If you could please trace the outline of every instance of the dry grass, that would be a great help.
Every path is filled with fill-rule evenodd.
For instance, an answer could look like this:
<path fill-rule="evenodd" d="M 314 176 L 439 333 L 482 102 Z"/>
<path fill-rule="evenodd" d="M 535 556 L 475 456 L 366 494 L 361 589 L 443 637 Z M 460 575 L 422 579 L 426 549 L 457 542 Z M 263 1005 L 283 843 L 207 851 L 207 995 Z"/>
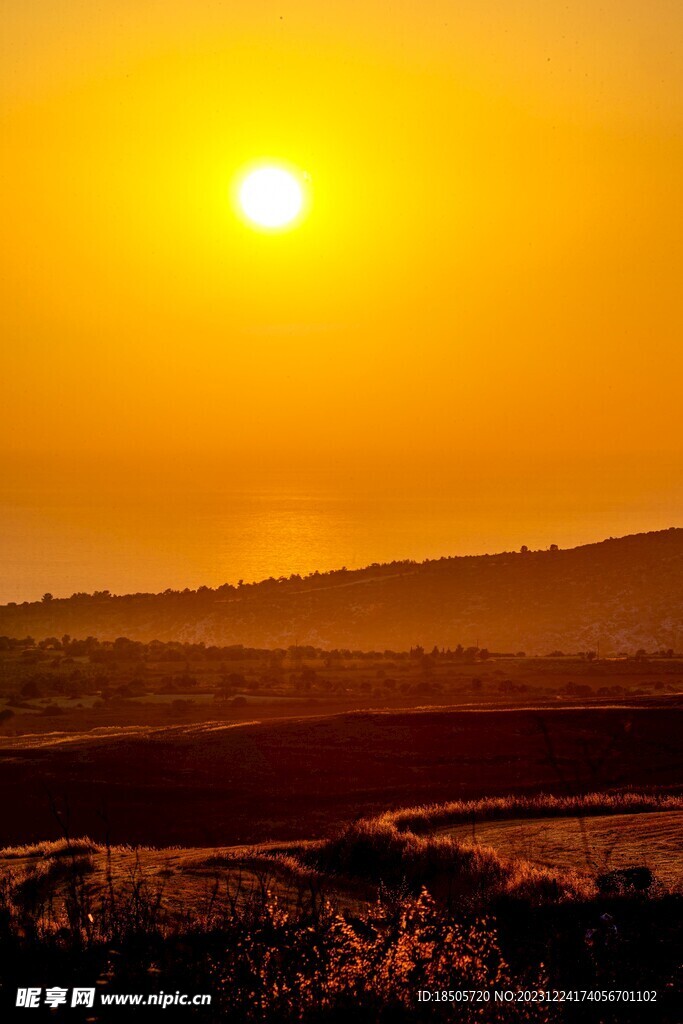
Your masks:
<path fill-rule="evenodd" d="M 249 903 L 219 901 L 212 916 L 197 917 L 171 928 L 161 912 L 154 888 L 141 881 L 132 893 L 113 892 L 96 904 L 89 900 L 82 878 L 75 874 L 72 884 L 74 899 L 50 920 L 34 905 L 28 906 L 17 886 L 0 886 L 0 939 L 5 955 L 0 966 L 0 984 L 11 979 L 12 957 L 20 964 L 32 957 L 32 978 L 39 983 L 56 973 L 68 983 L 68 971 L 82 963 L 97 974 L 100 991 L 153 991 L 175 989 L 211 992 L 214 1004 L 202 1017 L 208 1021 L 330 1022 L 348 1019 L 351 1012 L 358 1021 L 416 1020 L 416 990 L 440 988 L 547 987 L 549 979 L 538 962 L 512 969 L 500 948 L 495 922 L 483 917 L 466 923 L 447 916 L 425 890 L 394 905 L 378 903 L 359 917 L 348 918 L 327 902 L 315 908 L 290 909 L 268 891 L 257 892 Z M 505 1023 L 555 1020 L 545 1006 L 523 1004 L 505 1007 Z M 494 1006 L 482 1006 L 477 1019 L 484 1021 L 502 1020 Z M 110 1019 L 104 1010 L 98 1019 Z"/>
<path fill-rule="evenodd" d="M 87 837 L 74 839 L 63 838 L 56 840 L 24 845 L 8 847 L 0 849 L 0 861 L 9 859 L 70 857 L 76 854 L 93 853 L 100 852 L 104 848 Z"/>
<path fill-rule="evenodd" d="M 31 963 L 35 984 L 50 984 L 56 974 L 68 985 L 72 970 L 96 979 L 101 991 L 211 991 L 214 1001 L 204 1020 L 295 1024 L 353 1019 L 364 1024 L 437 1020 L 532 1022 L 568 1021 L 564 1006 L 542 1003 L 483 1004 L 473 1008 L 417 1005 L 417 990 L 509 990 L 576 986 L 587 987 L 670 987 L 677 967 L 659 953 L 652 963 L 646 959 L 649 941 L 642 928 L 675 930 L 676 906 L 670 899 L 619 900 L 620 933 L 601 923 L 602 908 L 592 895 L 524 862 L 508 863 L 489 849 L 467 850 L 451 839 L 418 837 L 375 822 L 360 822 L 326 844 L 301 850 L 302 857 L 318 856 L 356 876 L 378 870 L 389 880 L 395 871 L 429 874 L 438 889 L 442 871 L 454 872 L 463 884 L 486 887 L 500 898 L 496 916 L 461 900 L 449 904 L 420 886 L 416 892 L 384 889 L 381 899 L 348 913 L 327 899 L 289 904 L 265 885 L 253 888 L 249 899 L 238 899 L 227 888 L 214 893 L 206 906 L 193 905 L 184 917 L 168 915 L 163 902 L 163 882 L 147 873 L 163 854 L 179 873 L 199 852 L 151 851 L 130 863 L 131 850 L 43 860 L 46 878 L 62 887 L 64 898 L 57 902 L 44 892 L 32 893 L 20 882 L 9 868 L 0 887 L 0 940 L 4 953 L 0 982 L 9 986 L 17 964 Z M 271 856 L 281 871 L 303 878 L 298 861 L 276 852 Z M 109 885 L 92 887 L 92 863 L 104 856 Z M 567 963 L 565 935 L 570 935 L 580 967 L 578 981 L 573 960 Z M 129 878 L 114 872 L 117 856 L 129 858 Z M 239 856 L 214 855 L 232 869 Z M 620 1021 L 636 1022 L 626 1006 L 620 1009 Z M 266 854 L 251 854 L 253 866 L 269 860 Z M 588 924 L 593 929 L 590 948 L 583 941 Z M 568 900 L 571 917 L 561 913 Z"/>
<path fill-rule="evenodd" d="M 206 1021 L 309 1023 L 353 1019 L 363 1024 L 444 1019 L 518 1022 L 570 1020 L 561 1004 L 479 1005 L 476 1014 L 456 1006 L 417 1006 L 418 989 L 642 988 L 675 989 L 678 965 L 668 954 L 679 940 L 679 899 L 661 889 L 636 895 L 625 891 L 607 900 L 589 878 L 445 835 L 419 835 L 382 816 L 353 823 L 325 842 L 218 849 L 137 849 L 100 846 L 87 838 L 7 849 L 0 860 L 0 941 L 5 957 L 0 967 L 0 984 L 10 985 L 16 966 L 31 962 L 36 984 L 52 984 L 55 975 L 68 981 L 70 969 L 96 978 L 103 991 L 142 991 L 172 988 L 211 992 L 215 1000 Z M 619 1021 L 637 1022 L 624 1006 Z M 619 931 L 612 930 L 612 914 L 619 916 Z"/>
<path fill-rule="evenodd" d="M 301 858 L 319 870 L 349 879 L 356 879 L 394 889 L 406 888 L 414 892 L 425 886 L 435 895 L 449 902 L 456 901 L 473 909 L 481 910 L 492 905 L 503 896 L 522 899 L 533 905 L 589 898 L 596 892 L 593 882 L 574 871 L 542 867 L 521 859 L 502 856 L 492 847 L 464 843 L 450 836 L 422 836 L 402 830 L 381 818 L 361 820 L 342 830 L 336 837 L 319 847 L 302 851 Z"/>
<path fill-rule="evenodd" d="M 126 901 L 156 906 L 157 922 L 171 928 L 190 917 L 206 919 L 214 914 L 221 905 L 245 905 L 266 893 L 276 894 L 284 906 L 319 903 L 331 893 L 333 888 L 315 869 L 304 864 L 283 847 L 205 849 L 197 848 L 137 848 L 96 844 L 86 836 L 71 840 L 9 848 L 0 852 L 0 875 L 17 905 L 24 906 L 29 895 L 32 910 L 44 929 L 58 929 L 66 906 L 77 898 L 73 887 L 78 889 L 78 901 L 86 904 L 95 924 L 105 920 L 115 904 L 121 907 Z M 339 906 L 359 905 L 357 900 L 352 901 L 337 893 Z"/>
<path fill-rule="evenodd" d="M 502 898 L 520 899 L 533 906 L 591 899 L 596 893 L 596 876 L 612 867 L 649 863 L 651 828 L 643 818 L 653 815 L 650 826 L 663 815 L 678 827 L 677 813 L 683 810 L 683 796 L 628 792 L 559 797 L 547 793 L 531 797 L 488 798 L 391 811 L 347 825 L 330 841 L 303 849 L 296 857 L 326 873 L 415 892 L 424 884 L 435 896 L 480 910 L 494 905 Z M 499 841 L 499 831 L 511 828 L 524 817 L 528 824 L 538 821 L 574 823 L 577 834 L 542 858 L 533 851 Z M 658 887 L 678 888 L 680 859 L 672 867 L 671 856 L 676 843 L 668 836 L 669 845 L 654 866 Z M 580 825 L 583 817 L 596 822 L 608 819 L 602 827 L 606 834 L 600 849 L 589 849 L 588 831 Z M 637 825 L 640 841 L 626 846 Z M 663 858 L 668 859 L 664 871 L 656 870 Z M 484 823 L 475 835 L 473 822 Z"/>
<path fill-rule="evenodd" d="M 670 813 L 683 809 L 683 797 L 631 792 L 560 797 L 549 794 L 464 801 L 391 811 L 347 825 L 327 841 L 207 849 L 105 847 L 86 837 L 8 848 L 0 852 L 0 862 L 17 862 L 21 875 L 32 872 L 37 878 L 46 868 L 30 868 L 31 862 L 49 863 L 59 859 L 91 857 L 90 895 L 112 884 L 130 890 L 140 874 L 164 880 L 160 904 L 168 910 L 201 904 L 218 886 L 244 895 L 259 889 L 277 892 L 286 902 L 304 888 L 362 902 L 374 899 L 378 891 L 418 891 L 425 884 L 436 897 L 481 909 L 492 905 L 502 897 L 520 898 L 534 905 L 592 898 L 595 892 L 594 875 L 609 866 L 604 857 L 585 868 L 586 851 L 539 851 L 503 840 L 514 822 L 609 817 L 620 827 L 608 833 L 615 847 L 626 824 L 640 825 L 643 836 L 647 836 L 647 825 L 638 820 L 638 815 Z M 618 863 L 634 862 L 634 857 L 623 855 Z M 479 825 L 479 833 L 469 834 L 473 821 Z M 64 877 L 54 873 L 54 880 L 63 883 Z M 637 862 L 648 863 L 643 855 Z"/>
<path fill-rule="evenodd" d="M 636 814 L 650 812 L 683 810 L 683 795 L 666 795 L 629 791 L 616 792 L 596 792 L 580 795 L 558 796 L 546 793 L 529 796 L 514 795 L 430 804 L 386 812 L 378 817 L 376 821 L 395 826 L 400 831 L 427 832 L 449 825 L 517 818 L 548 818 L 555 817 Z"/>
<path fill-rule="evenodd" d="M 502 821 L 485 821 L 473 827 L 469 825 L 446 826 L 448 833 L 459 842 L 474 842 L 493 847 L 503 856 L 544 866 L 562 869 L 575 868 L 590 876 L 635 865 L 648 866 L 660 881 L 673 889 L 683 883 L 683 811 L 653 811 L 645 814 L 554 818 L 509 819 Z"/>

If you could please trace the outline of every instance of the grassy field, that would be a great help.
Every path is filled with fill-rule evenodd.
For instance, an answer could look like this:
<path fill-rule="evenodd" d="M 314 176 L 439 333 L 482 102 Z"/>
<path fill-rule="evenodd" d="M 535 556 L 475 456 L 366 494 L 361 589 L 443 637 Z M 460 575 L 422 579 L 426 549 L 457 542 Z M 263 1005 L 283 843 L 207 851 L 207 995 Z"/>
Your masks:
<path fill-rule="evenodd" d="M 244 906 L 268 893 L 275 894 L 285 907 L 295 908 L 311 900 L 334 899 L 337 904 L 346 908 L 360 905 L 354 897 L 291 855 L 305 849 L 305 844 L 284 848 L 278 844 L 264 844 L 258 848 L 232 847 L 217 848 L 187 847 L 157 848 L 101 845 L 83 836 L 72 841 L 60 840 L 0 850 L 0 877 L 10 881 L 16 900 L 42 917 L 45 928 L 58 927 L 67 915 L 67 905 L 76 882 L 79 899 L 98 915 L 113 891 L 120 903 L 126 905 L 136 901 L 154 909 L 157 918 L 169 928 L 177 928 L 189 920 L 207 923 L 220 908 L 236 904 Z"/>
<path fill-rule="evenodd" d="M 83 896 L 94 904 L 112 889 L 127 900 L 141 887 L 169 923 L 191 914 L 203 920 L 221 900 L 243 902 L 270 891 L 289 906 L 306 898 L 332 900 L 338 908 L 369 905 L 394 887 L 419 891 L 424 884 L 441 897 L 457 895 L 482 909 L 504 892 L 542 903 L 550 899 L 581 899 L 595 894 L 599 878 L 607 872 L 633 866 L 649 867 L 661 891 L 680 891 L 683 878 L 683 796 L 662 797 L 629 791 L 559 799 L 551 795 L 494 802 L 485 800 L 401 810 L 345 824 L 327 839 L 226 847 L 156 847 L 104 844 L 85 837 L 6 847 L 0 851 L 0 875 L 10 879 L 13 887 L 33 893 L 34 903 L 59 916 L 71 881 L 77 876 Z M 464 817 L 467 812 L 472 821 L 443 827 L 439 821 Z M 487 816 L 506 808 L 511 817 L 491 820 Z M 520 810 L 532 803 L 533 817 L 519 816 Z M 577 816 L 577 808 L 591 811 Z"/>
<path fill-rule="evenodd" d="M 666 884 L 675 887 L 683 885 L 683 810 L 622 815 L 541 819 L 522 819 L 461 825 L 440 830 L 440 834 L 452 836 L 461 841 L 491 846 L 503 855 L 526 860 L 544 866 L 577 870 L 590 875 L 635 865 L 647 865 Z"/>

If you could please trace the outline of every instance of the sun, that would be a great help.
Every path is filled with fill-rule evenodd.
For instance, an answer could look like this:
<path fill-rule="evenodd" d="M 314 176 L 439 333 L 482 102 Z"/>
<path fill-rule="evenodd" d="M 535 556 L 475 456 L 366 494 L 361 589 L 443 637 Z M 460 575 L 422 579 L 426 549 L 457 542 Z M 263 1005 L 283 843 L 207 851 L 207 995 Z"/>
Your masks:
<path fill-rule="evenodd" d="M 277 166 L 264 166 L 252 171 L 244 178 L 239 189 L 239 203 L 247 218 L 260 227 L 272 229 L 280 228 L 292 223 L 301 213 L 304 203 L 304 192 L 301 184 L 294 173 Z"/>

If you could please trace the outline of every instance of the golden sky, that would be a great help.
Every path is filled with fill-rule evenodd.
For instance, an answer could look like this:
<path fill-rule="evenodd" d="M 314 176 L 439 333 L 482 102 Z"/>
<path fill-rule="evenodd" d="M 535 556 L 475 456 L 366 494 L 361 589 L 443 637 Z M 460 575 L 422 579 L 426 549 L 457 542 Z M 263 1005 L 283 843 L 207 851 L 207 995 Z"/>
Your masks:
<path fill-rule="evenodd" d="M 587 516 L 610 479 L 614 494 L 626 472 L 632 501 L 649 494 L 682 495 L 681 306 L 682 67 L 683 8 L 678 0 L 569 0 L 250 1 L 159 0 L 5 0 L 0 53 L 2 96 L 1 172 L 3 371 L 0 387 L 0 444 L 15 485 L 35 487 L 36 466 L 112 459 L 124 472 L 181 463 L 186 485 L 212 469 L 279 480 L 289 465 L 304 479 L 326 465 L 371 486 L 382 472 L 389 487 L 407 487 L 406 466 L 429 466 L 442 477 L 481 474 L 515 498 L 564 461 L 584 484 Z M 300 224 L 275 236 L 256 231 L 236 215 L 230 191 L 244 166 L 261 159 L 284 160 L 310 175 L 312 205 Z"/>

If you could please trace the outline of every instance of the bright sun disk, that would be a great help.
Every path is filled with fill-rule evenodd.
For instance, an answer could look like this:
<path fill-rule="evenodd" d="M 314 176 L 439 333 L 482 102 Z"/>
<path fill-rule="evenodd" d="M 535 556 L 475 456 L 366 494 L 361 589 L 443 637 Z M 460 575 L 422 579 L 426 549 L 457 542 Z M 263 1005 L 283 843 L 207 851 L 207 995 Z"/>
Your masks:
<path fill-rule="evenodd" d="M 300 212 L 303 204 L 302 188 L 294 175 L 283 169 L 275 167 L 264 167 L 251 172 L 244 180 L 239 191 L 240 204 L 246 216 L 253 222 L 263 227 L 270 228 L 282 227 L 295 219 Z"/>

